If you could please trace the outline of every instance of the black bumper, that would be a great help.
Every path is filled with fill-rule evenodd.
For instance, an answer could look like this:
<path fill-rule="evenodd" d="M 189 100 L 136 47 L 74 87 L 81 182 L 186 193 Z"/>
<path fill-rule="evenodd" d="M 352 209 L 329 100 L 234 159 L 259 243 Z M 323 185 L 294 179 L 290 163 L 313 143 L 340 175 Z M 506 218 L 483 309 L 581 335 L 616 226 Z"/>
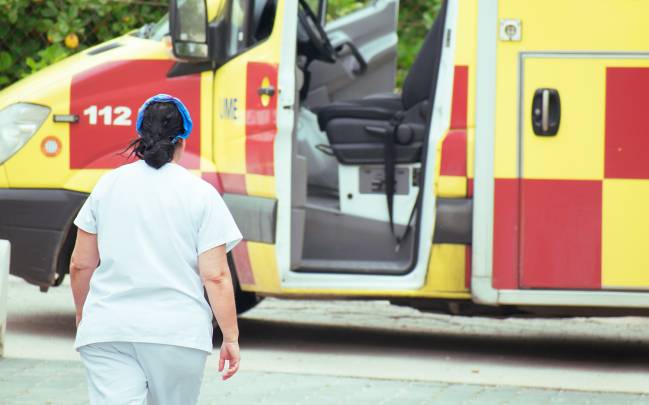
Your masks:
<path fill-rule="evenodd" d="M 64 190 L 36 189 L 0 189 L 0 239 L 8 239 L 11 243 L 10 273 L 20 277 L 33 284 L 43 287 L 47 287 L 55 283 L 57 268 L 69 265 L 69 256 L 75 237 L 71 230 L 74 217 L 87 197 L 88 194 Z"/>

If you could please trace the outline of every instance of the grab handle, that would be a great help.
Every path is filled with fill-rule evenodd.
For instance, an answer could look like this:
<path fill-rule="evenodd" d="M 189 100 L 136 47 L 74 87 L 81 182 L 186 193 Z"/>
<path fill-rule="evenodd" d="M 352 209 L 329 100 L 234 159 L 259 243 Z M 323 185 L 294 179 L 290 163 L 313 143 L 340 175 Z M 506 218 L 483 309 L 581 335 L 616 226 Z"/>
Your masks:
<path fill-rule="evenodd" d="M 559 92 L 555 89 L 546 88 L 536 89 L 533 99 L 532 106 L 532 125 L 535 134 L 539 136 L 553 136 L 557 134 L 560 126 L 561 110 Z"/>

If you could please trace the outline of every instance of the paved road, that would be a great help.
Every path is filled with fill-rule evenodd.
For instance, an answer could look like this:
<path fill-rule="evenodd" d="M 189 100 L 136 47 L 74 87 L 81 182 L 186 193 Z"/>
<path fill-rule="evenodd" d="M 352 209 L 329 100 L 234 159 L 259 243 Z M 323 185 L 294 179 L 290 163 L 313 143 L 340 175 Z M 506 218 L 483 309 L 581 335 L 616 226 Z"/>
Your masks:
<path fill-rule="evenodd" d="M 391 404 L 398 405 L 435 404 L 523 404 L 527 405 L 564 404 L 576 405 L 583 404 L 632 404 L 643 405 L 649 403 L 649 396 L 614 393 L 601 393 L 522 388 L 507 386 L 495 386 L 343 377 L 316 375 L 299 375 L 287 373 L 244 371 L 225 383 L 209 377 L 214 375 L 208 371 L 205 376 L 199 401 L 200 405 L 217 404 L 241 405 L 254 404 L 288 405 L 293 404 L 317 405 L 324 404 Z M 5 359 L 0 361 L 0 404 L 14 405 L 27 404 L 67 405 L 86 404 L 87 398 L 83 368 L 78 361 L 52 360 Z"/>
<path fill-rule="evenodd" d="M 229 403 L 312 403 L 493 403 L 649 403 L 649 318 L 496 319 L 456 317 L 421 313 L 412 309 L 391 306 L 385 302 L 337 301 L 285 301 L 268 299 L 241 319 L 243 361 L 241 374 L 226 384 L 217 380 L 214 371 L 216 356 L 210 356 L 200 403 L 212 403 L 218 398 L 227 398 Z M 74 333 L 74 312 L 68 284 L 43 293 L 13 277 L 9 286 L 9 316 L 5 360 L 0 362 L 0 403 L 84 403 L 86 398 L 83 371 L 76 353 L 71 349 Z"/>

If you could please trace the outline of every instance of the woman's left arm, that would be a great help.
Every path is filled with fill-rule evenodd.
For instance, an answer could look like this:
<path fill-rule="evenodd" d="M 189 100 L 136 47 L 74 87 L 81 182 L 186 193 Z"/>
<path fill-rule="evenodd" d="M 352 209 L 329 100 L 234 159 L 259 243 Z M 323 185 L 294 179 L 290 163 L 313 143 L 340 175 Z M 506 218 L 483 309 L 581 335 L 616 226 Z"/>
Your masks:
<path fill-rule="evenodd" d="M 78 229 L 75 246 L 71 258 L 69 271 L 71 279 L 71 284 L 76 311 L 76 324 L 78 326 L 82 316 L 82 311 L 89 289 L 89 284 L 91 277 L 99 262 L 99 254 L 97 240 L 97 235 Z"/>

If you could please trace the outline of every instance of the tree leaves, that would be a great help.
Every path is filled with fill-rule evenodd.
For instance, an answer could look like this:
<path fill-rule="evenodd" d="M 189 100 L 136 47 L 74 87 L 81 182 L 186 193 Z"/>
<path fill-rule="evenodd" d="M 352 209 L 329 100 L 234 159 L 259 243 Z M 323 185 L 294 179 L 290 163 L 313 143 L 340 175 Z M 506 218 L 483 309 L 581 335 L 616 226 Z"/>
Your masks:
<path fill-rule="evenodd" d="M 4 51 L 0 51 L 0 72 L 8 70 L 11 67 L 13 60 L 11 56 L 8 52 Z"/>
<path fill-rule="evenodd" d="M 146 23 L 157 21 L 165 13 L 168 4 L 166 0 L 150 0 L 145 4 L 125 1 L 105 0 L 0 0 L 0 88 L 66 56 L 125 33 Z M 441 0 L 400 0 L 397 87 L 401 87 L 404 78 L 418 52 L 422 42 L 440 8 Z M 328 19 L 334 19 L 368 5 L 372 0 L 328 0 Z M 80 40 L 79 47 L 73 50 L 62 46 L 62 42 L 69 33 L 76 33 Z M 11 61 L 7 64 L 7 58 L 2 53 L 8 54 Z"/>
<path fill-rule="evenodd" d="M 441 6 L 441 0 L 401 0 L 400 5 L 400 12 L 398 24 L 398 34 L 399 38 L 398 51 L 398 59 L 397 88 L 401 88 L 406 75 L 409 69 L 420 50 L 422 42 L 430 29 L 438 13 Z"/>
<path fill-rule="evenodd" d="M 128 32 L 142 25 L 159 20 L 166 11 L 169 3 L 165 0 L 147 0 L 147 4 L 124 0 L 0 0 L 0 89 L 69 55 Z M 76 34 L 80 41 L 77 49 L 71 49 L 64 46 L 63 41 L 68 34 Z"/>

